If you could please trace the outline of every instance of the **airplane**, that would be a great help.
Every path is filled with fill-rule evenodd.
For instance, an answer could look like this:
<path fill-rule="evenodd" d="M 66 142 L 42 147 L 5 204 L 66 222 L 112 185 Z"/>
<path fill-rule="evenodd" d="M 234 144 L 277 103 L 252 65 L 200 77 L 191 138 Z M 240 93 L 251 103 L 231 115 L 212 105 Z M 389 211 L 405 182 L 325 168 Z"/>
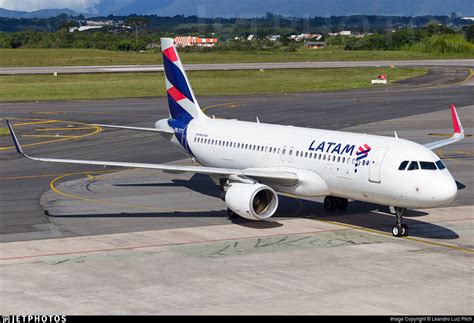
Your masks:
<path fill-rule="evenodd" d="M 402 138 L 373 135 L 280 125 L 233 120 L 210 118 L 203 113 L 195 96 L 172 39 L 162 37 L 161 44 L 166 83 L 169 118 L 159 120 L 150 128 L 96 124 L 103 127 L 156 132 L 177 145 L 201 166 L 181 166 L 160 164 L 64 159 L 32 157 L 25 154 L 10 122 L 6 121 L 18 153 L 27 158 L 37 161 L 151 169 L 177 173 L 191 172 L 209 175 L 223 191 L 222 198 L 226 205 L 229 217 L 241 217 L 252 220 L 267 220 L 276 213 L 279 201 L 277 192 L 304 197 L 324 197 L 324 208 L 329 211 L 347 209 L 350 199 L 388 206 L 396 220 L 391 232 L 395 237 L 408 236 L 408 226 L 402 223 L 406 208 L 419 209 L 440 207 L 448 204 L 454 200 L 457 194 L 456 182 L 444 164 L 432 150 L 464 139 L 464 131 L 455 107 L 451 104 L 451 114 L 454 132 L 450 138 L 422 145 Z"/>

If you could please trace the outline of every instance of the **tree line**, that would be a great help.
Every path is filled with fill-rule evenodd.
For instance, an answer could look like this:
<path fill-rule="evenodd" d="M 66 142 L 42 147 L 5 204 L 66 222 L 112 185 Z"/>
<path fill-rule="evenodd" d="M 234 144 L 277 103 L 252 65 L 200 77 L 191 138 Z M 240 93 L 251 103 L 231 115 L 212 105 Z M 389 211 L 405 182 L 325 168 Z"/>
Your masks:
<path fill-rule="evenodd" d="M 460 19 L 454 15 L 447 17 L 436 17 L 440 20 L 430 20 L 426 17 L 391 17 L 391 23 L 400 26 L 396 28 L 384 26 L 379 22 L 388 17 L 380 16 L 359 16 L 322 18 L 318 17 L 311 18 L 313 24 L 304 25 L 302 18 L 289 18 L 268 14 L 252 24 L 250 19 L 226 18 L 199 18 L 195 16 L 186 16 L 165 17 L 132 15 L 125 17 L 110 16 L 100 18 L 120 22 L 119 25 L 104 26 L 100 29 L 70 32 L 69 29 L 84 23 L 84 17 L 72 17 L 65 15 L 44 19 L 15 19 L 22 22 L 26 29 L 19 31 L 0 31 L 0 48 L 88 48 L 110 50 L 137 51 L 155 47 L 159 44 L 160 37 L 181 35 L 212 36 L 220 39 L 218 45 L 214 49 L 191 48 L 185 49 L 189 51 L 204 51 L 208 50 L 221 51 L 277 50 L 296 51 L 303 43 L 296 43 L 288 39 L 287 35 L 303 32 L 309 27 L 312 33 L 318 31 L 324 35 L 327 45 L 341 47 L 347 50 L 411 50 L 435 52 L 473 53 L 474 33 L 474 25 L 453 26 L 452 22 Z M 336 31 L 341 27 L 353 26 L 349 29 L 356 33 L 359 27 L 365 33 L 360 37 L 341 36 L 327 37 L 329 31 Z M 267 40 L 267 36 L 275 33 L 281 34 L 281 38 L 275 42 Z M 255 41 L 244 40 L 250 33 L 255 35 Z M 38 22 L 50 29 L 33 28 Z M 12 21 L 8 18 L 0 18 L 0 30 L 2 30 L 2 21 Z M 442 24 L 438 21 L 450 22 L 452 27 Z M 371 27 L 363 27 L 365 20 Z M 411 22 L 414 26 L 402 26 Z M 240 36 L 240 40 L 234 40 L 234 36 Z"/>

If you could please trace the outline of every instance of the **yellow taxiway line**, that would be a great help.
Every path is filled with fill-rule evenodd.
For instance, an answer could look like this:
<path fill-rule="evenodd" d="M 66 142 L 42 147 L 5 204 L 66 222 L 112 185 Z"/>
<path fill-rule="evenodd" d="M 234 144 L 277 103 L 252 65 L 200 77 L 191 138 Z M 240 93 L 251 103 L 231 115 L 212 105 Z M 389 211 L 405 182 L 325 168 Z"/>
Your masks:
<path fill-rule="evenodd" d="M 16 124 L 13 126 L 23 125 L 27 125 L 47 123 L 64 123 L 75 124 L 91 128 L 96 130 L 82 135 L 77 136 L 65 137 L 59 137 L 53 136 L 59 139 L 50 140 L 32 143 L 22 145 L 23 147 L 27 147 L 47 144 L 50 143 L 59 142 L 69 140 L 75 140 L 83 138 L 97 134 L 101 132 L 102 128 L 98 126 L 92 126 L 89 124 L 64 120 L 50 120 L 27 118 L 22 118 L 18 117 L 6 118 L 2 117 L 2 119 L 22 120 L 26 119 L 27 120 L 39 120 L 41 121 L 29 122 L 20 124 Z M 14 149 L 14 146 L 10 146 L 6 147 L 0 147 L 0 151 L 5 150 Z M 33 134 L 28 136 L 34 136 Z"/>

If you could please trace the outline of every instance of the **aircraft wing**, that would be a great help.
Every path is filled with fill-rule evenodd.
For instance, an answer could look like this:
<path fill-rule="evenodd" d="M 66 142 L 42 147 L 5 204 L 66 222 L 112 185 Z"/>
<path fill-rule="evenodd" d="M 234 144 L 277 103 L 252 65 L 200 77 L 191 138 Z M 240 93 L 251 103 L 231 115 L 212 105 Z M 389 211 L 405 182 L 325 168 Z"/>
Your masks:
<path fill-rule="evenodd" d="M 48 158 L 32 157 L 25 154 L 16 136 L 12 126 L 8 120 L 5 120 L 9 129 L 15 146 L 18 153 L 31 160 L 48 162 L 82 164 L 132 168 L 139 168 L 160 170 L 175 173 L 182 173 L 187 172 L 214 175 L 222 175 L 226 176 L 235 175 L 241 175 L 252 178 L 277 182 L 284 185 L 291 185 L 298 182 L 298 177 L 294 172 L 280 171 L 270 171 L 221 168 L 200 166 L 183 166 L 163 164 L 139 163 L 124 162 L 104 161 L 84 160 L 66 159 Z"/>
<path fill-rule="evenodd" d="M 454 133 L 453 134 L 450 138 L 425 144 L 424 146 L 431 150 L 433 150 L 459 141 L 463 139 L 464 139 L 464 130 L 461 123 L 455 107 L 453 103 L 451 106 L 451 113 Z"/>

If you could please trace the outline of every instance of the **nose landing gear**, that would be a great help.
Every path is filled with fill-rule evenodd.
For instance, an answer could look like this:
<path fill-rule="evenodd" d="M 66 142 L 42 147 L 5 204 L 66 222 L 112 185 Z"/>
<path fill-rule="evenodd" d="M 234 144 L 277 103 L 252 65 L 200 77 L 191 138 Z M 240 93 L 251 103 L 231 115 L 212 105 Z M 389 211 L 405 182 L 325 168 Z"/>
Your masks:
<path fill-rule="evenodd" d="M 392 231 L 392 235 L 396 237 L 408 236 L 408 226 L 404 224 L 402 224 L 403 215 L 406 210 L 406 208 L 397 207 L 393 207 L 394 211 L 396 215 L 396 224 L 393 226 Z"/>

